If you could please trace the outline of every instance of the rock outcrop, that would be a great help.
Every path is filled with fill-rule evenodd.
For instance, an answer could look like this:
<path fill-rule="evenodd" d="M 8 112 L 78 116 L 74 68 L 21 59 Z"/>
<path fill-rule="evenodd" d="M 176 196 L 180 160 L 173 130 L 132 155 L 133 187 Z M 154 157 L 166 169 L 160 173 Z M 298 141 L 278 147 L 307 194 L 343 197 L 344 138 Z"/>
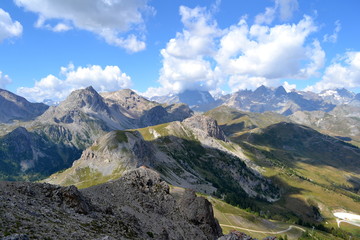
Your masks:
<path fill-rule="evenodd" d="M 186 189 L 180 201 L 180 208 L 184 216 L 191 222 L 200 228 L 207 236 L 210 240 L 214 235 L 219 235 L 222 231 L 217 220 L 213 217 L 214 215 L 211 203 L 204 198 L 196 196 L 195 192 L 189 189 Z"/>
<path fill-rule="evenodd" d="M 193 192 L 187 191 L 181 200 L 176 200 L 169 192 L 169 186 L 161 180 L 159 174 L 145 167 L 141 167 L 125 173 L 119 180 L 81 190 L 73 186 L 61 187 L 49 184 L 41 183 L 0 182 L 0 238 L 17 239 L 49 238 L 56 239 L 198 239 L 216 239 L 222 235 L 220 227 L 213 214 L 211 204 L 204 198 L 195 196 Z"/>
<path fill-rule="evenodd" d="M 194 117 L 188 118 L 183 121 L 183 124 L 193 129 L 201 130 L 205 135 L 224 141 L 226 141 L 226 138 L 224 133 L 219 127 L 216 120 L 204 115 L 195 115 Z"/>

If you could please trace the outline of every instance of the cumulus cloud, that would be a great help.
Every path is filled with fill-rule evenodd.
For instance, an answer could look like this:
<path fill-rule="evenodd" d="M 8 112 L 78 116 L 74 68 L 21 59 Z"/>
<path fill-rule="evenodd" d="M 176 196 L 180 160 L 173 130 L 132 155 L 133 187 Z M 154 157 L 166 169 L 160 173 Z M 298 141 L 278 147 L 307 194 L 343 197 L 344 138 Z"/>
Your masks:
<path fill-rule="evenodd" d="M 360 52 L 355 52 L 351 51 L 353 52 L 348 52 L 342 57 L 333 62 L 334 63 L 327 67 L 323 76 L 321 80 L 312 86 L 308 86 L 305 90 L 310 91 L 314 91 L 319 92 L 323 90 L 329 89 L 342 88 L 345 86 L 350 89 L 355 88 L 360 88 Z"/>
<path fill-rule="evenodd" d="M 122 1 L 114 0 L 94 0 L 90 1 L 78 0 L 64 0 L 60 1 L 46 0 L 15 0 L 16 4 L 28 11 L 34 12 L 39 15 L 35 27 L 44 28 L 57 32 L 66 31 L 75 28 L 92 32 L 102 37 L 107 43 L 124 48 L 131 52 L 136 52 L 145 49 L 144 35 L 143 31 L 145 27 L 143 14 L 153 14 L 155 10 L 147 4 L 148 0 L 126 0 Z"/>
<path fill-rule="evenodd" d="M 218 85 L 219 81 L 217 75 L 217 69 L 212 67 L 212 63 L 209 58 L 216 52 L 216 46 L 214 40 L 220 33 L 216 21 L 213 20 L 209 12 L 204 8 L 197 7 L 193 9 L 187 7 L 181 6 L 180 9 L 181 20 L 184 25 L 184 29 L 181 33 L 177 33 L 175 38 L 171 39 L 167 44 L 166 48 L 161 50 L 161 54 L 163 58 L 163 66 L 160 72 L 160 76 L 159 81 L 162 86 L 172 92 L 180 92 L 186 89 L 196 89 L 201 87 L 203 89 L 212 89 Z"/>
<path fill-rule="evenodd" d="M 241 88 L 246 87 L 253 88 L 262 85 L 271 85 L 278 84 L 280 78 L 289 78 L 304 79 L 317 74 L 317 71 L 323 66 L 324 62 L 325 54 L 321 47 L 319 42 L 315 40 L 310 44 L 307 43 L 308 37 L 318 29 L 310 16 L 305 16 L 298 24 L 284 24 L 271 27 L 255 24 L 249 27 L 247 22 L 243 19 L 236 25 L 230 27 L 227 32 L 220 40 L 220 47 L 216 57 L 218 65 L 224 74 L 230 76 L 229 85 L 233 88 Z"/>
<path fill-rule="evenodd" d="M 9 84 L 13 81 L 11 79 L 8 75 L 3 75 L 2 71 L 0 71 L 0 87 L 1 89 L 5 89 L 7 87 L 5 86 Z"/>
<path fill-rule="evenodd" d="M 23 28 L 21 24 L 17 21 L 13 21 L 10 15 L 2 9 L 0 7 L 0 43 L 5 39 L 13 37 L 17 37 L 21 35 L 22 33 Z"/>
<path fill-rule="evenodd" d="M 261 85 L 270 86 L 277 86 L 283 83 L 280 79 L 305 79 L 319 75 L 319 70 L 324 66 L 325 54 L 318 39 L 310 39 L 311 34 L 319 30 L 311 17 L 305 15 L 299 22 L 291 24 L 286 23 L 272 26 L 267 25 L 272 19 L 274 13 L 269 7 L 263 16 L 258 15 L 254 25 L 248 25 L 246 17 L 241 18 L 238 23 L 221 30 L 210 11 L 205 8 L 197 7 L 192 9 L 182 6 L 180 10 L 181 20 L 184 26 L 183 31 L 177 33 L 175 38 L 171 39 L 161 53 L 163 60 L 163 65 L 160 71 L 159 82 L 162 86 L 156 89 L 152 88 L 145 93 L 147 96 L 182 92 L 186 89 L 202 89 L 217 92 L 226 82 L 233 91 L 245 88 L 253 89 Z M 277 12 L 281 8 L 286 8 L 288 12 L 293 12 L 297 5 L 297 1 L 279 1 L 275 2 Z"/>
<path fill-rule="evenodd" d="M 268 24 L 268 25 L 272 23 L 275 17 L 276 9 L 277 8 L 272 7 L 268 7 L 265 9 L 265 13 L 262 13 L 256 16 L 255 21 L 256 24 Z"/>
<path fill-rule="evenodd" d="M 56 101 L 64 99 L 74 90 L 92 85 L 97 91 L 115 91 L 124 88 L 129 88 L 131 85 L 131 79 L 127 74 L 122 72 L 117 66 L 107 66 L 103 68 L 100 66 L 96 65 L 85 67 L 80 67 L 76 68 L 72 63 L 68 67 L 61 67 L 59 78 L 51 74 L 36 82 L 33 88 L 22 87 L 17 89 L 17 93 L 23 96 L 31 101 L 40 102 L 46 99 L 51 99 Z"/>
<path fill-rule="evenodd" d="M 326 34 L 323 39 L 324 42 L 336 43 L 337 42 L 338 34 L 339 33 L 341 29 L 341 25 L 339 20 L 338 19 L 335 23 L 335 27 L 333 33 L 330 35 Z"/>

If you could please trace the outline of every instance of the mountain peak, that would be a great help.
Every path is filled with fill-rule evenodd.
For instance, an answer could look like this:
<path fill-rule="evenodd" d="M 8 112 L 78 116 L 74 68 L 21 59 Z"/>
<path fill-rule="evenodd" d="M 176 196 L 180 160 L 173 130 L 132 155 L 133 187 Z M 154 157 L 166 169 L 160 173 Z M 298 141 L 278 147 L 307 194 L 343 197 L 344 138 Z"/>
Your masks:
<path fill-rule="evenodd" d="M 279 86 L 279 87 L 275 89 L 275 96 L 282 96 L 287 95 L 287 93 L 284 87 L 283 86 Z"/>
<path fill-rule="evenodd" d="M 148 100 L 141 96 L 131 89 L 119 89 L 121 90 L 110 92 L 104 92 L 100 94 L 103 98 L 115 101 L 126 102 L 131 99 L 137 101 L 142 101 L 149 102 Z"/>
<path fill-rule="evenodd" d="M 337 88 L 336 90 L 339 95 L 343 97 L 353 98 L 355 95 L 356 94 L 344 88 Z"/>
<path fill-rule="evenodd" d="M 81 108 L 85 107 L 90 108 L 95 110 L 99 110 L 101 108 L 106 108 L 101 96 L 98 93 L 92 86 L 90 86 L 86 88 L 73 91 L 66 99 L 65 101 L 61 102 L 59 106 L 71 109 L 74 108 Z"/>
<path fill-rule="evenodd" d="M 338 105 L 339 104 L 347 104 L 355 97 L 355 93 L 351 92 L 344 88 L 338 88 L 336 89 L 330 89 L 322 91 L 319 95 L 321 97 L 327 102 Z"/>
<path fill-rule="evenodd" d="M 48 106 L 42 103 L 31 103 L 24 98 L 4 89 L 0 89 L 0 123 L 8 123 L 14 120 L 19 120 L 26 121 L 31 120 L 35 118 L 43 113 L 47 110 Z"/>
<path fill-rule="evenodd" d="M 360 101 L 360 93 L 359 93 L 355 95 L 354 99 L 355 99 Z"/>
<path fill-rule="evenodd" d="M 179 94 L 178 94 L 180 102 L 187 104 L 191 106 L 194 105 L 198 105 L 210 103 L 215 102 L 214 98 L 212 96 L 208 91 L 192 90 L 186 90 Z"/>
<path fill-rule="evenodd" d="M 270 93 L 271 91 L 271 89 L 263 85 L 262 85 L 256 89 L 253 93 L 256 95 L 265 95 Z"/>
<path fill-rule="evenodd" d="M 89 86 L 85 88 L 86 91 L 95 92 L 97 91 L 91 86 Z"/>

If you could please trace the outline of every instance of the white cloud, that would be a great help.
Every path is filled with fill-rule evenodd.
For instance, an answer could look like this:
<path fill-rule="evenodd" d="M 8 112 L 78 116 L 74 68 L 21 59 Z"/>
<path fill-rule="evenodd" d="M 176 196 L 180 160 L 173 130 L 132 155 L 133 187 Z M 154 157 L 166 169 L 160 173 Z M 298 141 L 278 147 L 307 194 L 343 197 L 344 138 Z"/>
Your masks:
<path fill-rule="evenodd" d="M 301 78 L 305 79 L 312 76 L 318 76 L 319 74 L 318 70 L 320 69 L 324 66 L 325 58 L 325 51 L 322 49 L 320 44 L 318 40 L 314 40 L 311 46 L 307 46 L 305 49 L 305 53 L 306 57 L 308 60 L 307 64 L 301 69 L 300 68 L 300 72 L 298 75 L 299 78 Z"/>
<path fill-rule="evenodd" d="M 39 16 L 35 26 L 49 29 L 56 32 L 65 31 L 76 28 L 92 32 L 102 37 L 107 43 L 124 48 L 131 52 L 135 52 L 143 50 L 145 46 L 143 31 L 145 27 L 143 14 L 154 14 L 154 9 L 147 4 L 148 0 L 94 0 L 90 1 L 78 0 L 63 0 L 59 1 L 47 0 L 14 0 L 18 6 L 23 7 L 28 11 L 37 13 Z M 54 26 L 50 23 L 56 22 Z"/>
<path fill-rule="evenodd" d="M 290 84 L 286 81 L 285 80 L 282 86 L 284 87 L 287 92 L 291 92 L 292 90 L 296 89 L 296 84 Z"/>
<path fill-rule="evenodd" d="M 163 58 L 163 66 L 160 72 L 160 76 L 159 81 L 163 88 L 170 90 L 170 92 L 180 92 L 186 89 L 195 89 L 199 88 L 208 89 L 215 89 L 219 83 L 217 73 L 217 69 L 213 68 L 211 60 L 209 59 L 216 50 L 214 40 L 220 33 L 216 22 L 212 20 L 211 15 L 203 8 L 197 7 L 192 9 L 182 6 L 180 8 L 181 21 L 184 25 L 184 29 L 181 33 L 177 33 L 175 38 L 171 39 L 167 44 L 166 48 L 161 50 L 161 54 Z"/>
<path fill-rule="evenodd" d="M 6 87 L 6 85 L 10 84 L 12 81 L 8 75 L 3 75 L 2 71 L 0 71 L 0 87 L 1 89 L 5 89 Z"/>
<path fill-rule="evenodd" d="M 229 79 L 228 83 L 230 87 L 232 92 L 235 92 L 239 90 L 246 89 L 254 89 L 260 87 L 261 85 L 268 86 L 272 86 L 274 82 L 272 82 L 267 79 L 263 77 L 258 77 L 246 75 L 238 75 L 234 74 L 229 77 Z M 276 85 L 278 85 L 279 81 L 277 79 L 276 81 Z"/>
<path fill-rule="evenodd" d="M 298 1 L 296 0 L 276 0 L 276 5 L 279 7 L 280 17 L 281 20 L 286 21 L 292 18 L 294 12 L 298 10 Z"/>
<path fill-rule="evenodd" d="M 236 25 L 230 27 L 225 35 L 220 39 L 220 48 L 216 56 L 216 59 L 220 68 L 224 74 L 230 76 L 229 86 L 233 88 L 246 87 L 253 88 L 263 84 L 268 85 L 278 84 L 280 78 L 289 78 L 304 79 L 317 74 L 317 71 L 323 66 L 324 62 L 325 54 L 317 40 L 314 40 L 312 44 L 307 43 L 308 37 L 318 29 L 310 16 L 305 16 L 298 24 L 284 24 L 271 27 L 255 24 L 249 27 L 244 18 Z"/>
<path fill-rule="evenodd" d="M 275 17 L 276 9 L 271 7 L 267 7 L 265 10 L 265 13 L 260 14 L 256 16 L 255 21 L 256 24 L 268 24 L 268 25 L 272 23 Z"/>
<path fill-rule="evenodd" d="M 335 27 L 333 33 L 330 35 L 326 34 L 323 39 L 324 42 L 336 43 L 337 42 L 338 34 L 339 33 L 341 29 L 341 25 L 339 20 L 338 19 L 335 23 Z"/>
<path fill-rule="evenodd" d="M 144 92 L 143 92 L 139 94 L 150 99 L 151 98 L 155 96 L 165 96 L 173 94 L 170 91 L 170 90 L 163 87 L 150 87 Z"/>
<path fill-rule="evenodd" d="M 245 17 L 240 19 L 239 23 L 224 29 L 219 28 L 211 13 L 204 8 L 197 7 L 193 9 L 181 6 L 180 13 L 182 22 L 184 26 L 183 31 L 176 34 L 176 37 L 170 40 L 165 48 L 160 51 L 163 58 L 163 65 L 160 71 L 159 82 L 162 86 L 156 90 L 152 88 L 147 91 L 146 95 L 177 93 L 187 89 L 202 89 L 216 92 L 226 81 L 232 91 L 247 88 L 253 89 L 261 85 L 274 86 L 281 84 L 281 79 L 305 79 L 319 75 L 319 70 L 324 66 L 325 54 L 318 39 L 309 39 L 312 33 L 317 32 L 317 27 L 311 17 L 305 16 L 297 23 L 276 25 L 271 27 L 266 25 L 272 21 L 272 11 L 269 7 L 263 16 L 258 15 L 256 23 L 249 26 Z M 280 1 L 276 2 L 276 9 L 280 9 L 286 2 L 286 9 L 293 11 L 297 5 L 296 1 Z"/>
<path fill-rule="evenodd" d="M 312 86 L 308 86 L 305 90 L 310 91 L 314 91 L 319 92 L 323 90 L 330 89 L 341 88 L 346 87 L 350 89 L 355 88 L 360 88 L 360 52 L 347 52 L 345 55 L 326 68 L 325 72 L 321 80 Z"/>
<path fill-rule="evenodd" d="M 10 15 L 2 9 L 0 7 L 0 43 L 5 39 L 13 37 L 17 37 L 21 35 L 22 33 L 23 28 L 21 24 L 17 21 L 14 21 L 12 20 Z"/>
<path fill-rule="evenodd" d="M 277 16 L 279 17 L 281 21 L 287 21 L 291 19 L 295 11 L 298 10 L 298 4 L 297 0 L 275 0 L 274 2 L 274 6 L 272 7 L 268 7 L 266 8 L 264 13 L 258 14 L 255 18 L 255 23 L 258 24 L 267 24 L 267 25 L 271 24 L 276 17 Z"/>
<path fill-rule="evenodd" d="M 46 99 L 51 99 L 57 101 L 62 100 L 68 96 L 71 91 L 92 85 L 97 91 L 115 91 L 124 88 L 129 88 L 131 85 L 131 79 L 127 74 L 122 72 L 117 66 L 107 66 L 103 69 L 101 66 L 95 65 L 87 67 L 79 67 L 75 69 L 74 65 L 71 64 L 67 67 L 61 67 L 60 77 L 57 77 L 51 74 L 44 78 L 36 82 L 33 88 L 22 87 L 17 89 L 17 93 L 32 101 L 40 102 Z"/>

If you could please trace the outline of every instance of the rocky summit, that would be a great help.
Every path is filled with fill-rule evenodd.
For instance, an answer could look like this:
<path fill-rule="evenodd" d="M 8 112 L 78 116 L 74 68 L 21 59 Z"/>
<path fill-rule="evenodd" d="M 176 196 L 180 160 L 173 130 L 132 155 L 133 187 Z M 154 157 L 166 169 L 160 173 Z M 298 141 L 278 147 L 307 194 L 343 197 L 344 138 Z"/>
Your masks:
<path fill-rule="evenodd" d="M 156 172 L 145 167 L 141 167 L 125 173 L 122 178 L 115 181 L 85 189 L 80 191 L 74 186 L 64 187 L 43 183 L 7 182 L 0 182 L 0 238 L 7 239 L 216 239 L 222 235 L 221 229 L 217 221 L 214 217 L 211 204 L 204 197 L 197 197 L 193 191 L 188 190 L 178 199 L 169 193 L 169 186 L 163 181 Z"/>

